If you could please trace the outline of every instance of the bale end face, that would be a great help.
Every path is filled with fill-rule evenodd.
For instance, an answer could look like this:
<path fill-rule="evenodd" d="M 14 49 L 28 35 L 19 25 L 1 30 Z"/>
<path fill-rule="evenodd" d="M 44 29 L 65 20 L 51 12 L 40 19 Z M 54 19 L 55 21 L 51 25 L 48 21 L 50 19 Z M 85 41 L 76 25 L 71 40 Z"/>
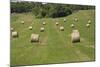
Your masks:
<path fill-rule="evenodd" d="M 32 26 L 29 26 L 29 30 L 32 30 Z"/>
<path fill-rule="evenodd" d="M 66 19 L 64 19 L 64 22 L 66 22 Z"/>
<path fill-rule="evenodd" d="M 60 31 L 64 31 L 64 27 L 62 25 L 60 28 Z"/>
<path fill-rule="evenodd" d="M 74 24 L 71 24 L 70 27 L 73 28 L 75 27 Z"/>
<path fill-rule="evenodd" d="M 46 23 L 44 22 L 41 24 L 46 25 Z"/>
<path fill-rule="evenodd" d="M 59 24 L 57 21 L 56 23 L 57 27 Z"/>
<path fill-rule="evenodd" d="M 71 35 L 72 43 L 80 42 L 80 35 L 78 31 L 79 30 L 73 30 L 72 34 Z"/>
<path fill-rule="evenodd" d="M 24 24 L 24 21 L 21 21 L 21 24 Z"/>
<path fill-rule="evenodd" d="M 18 37 L 18 32 L 15 31 L 11 33 L 12 35 L 12 37 Z"/>
<path fill-rule="evenodd" d="M 78 19 L 76 18 L 73 20 L 76 22 L 78 22 Z"/>
<path fill-rule="evenodd" d="M 90 27 L 90 24 L 86 24 L 86 27 Z"/>
<path fill-rule="evenodd" d="M 39 34 L 32 34 L 31 37 L 31 42 L 39 42 Z"/>
<path fill-rule="evenodd" d="M 75 38 L 74 36 L 72 39 L 72 43 L 75 43 L 80 42 L 80 38 L 78 37 Z"/>
<path fill-rule="evenodd" d="M 44 31 L 44 27 L 41 27 L 40 30 L 42 33 Z"/>
<path fill-rule="evenodd" d="M 88 20 L 88 24 L 91 24 L 91 20 Z"/>

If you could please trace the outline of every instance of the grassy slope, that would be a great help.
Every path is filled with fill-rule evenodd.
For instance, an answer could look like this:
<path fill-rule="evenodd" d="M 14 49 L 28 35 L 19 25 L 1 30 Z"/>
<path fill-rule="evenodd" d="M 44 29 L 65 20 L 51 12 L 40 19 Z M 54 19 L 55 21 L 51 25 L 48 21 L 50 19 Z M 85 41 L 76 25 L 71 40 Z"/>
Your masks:
<path fill-rule="evenodd" d="M 95 39 L 94 34 L 95 32 L 94 27 L 94 11 L 92 10 L 80 10 L 80 11 L 71 15 L 67 17 L 59 18 L 54 19 L 50 18 L 38 19 L 34 18 L 31 13 L 16 14 L 12 16 L 11 17 L 11 27 L 14 27 L 19 33 L 19 37 L 17 38 L 12 38 L 11 41 L 11 64 L 16 65 L 34 64 L 54 63 L 68 62 L 79 61 L 89 61 L 94 60 L 94 37 Z M 75 23 L 76 28 L 79 30 L 81 37 L 81 42 L 79 43 L 71 43 L 71 39 L 70 35 L 72 30 L 72 28 L 70 28 L 70 24 L 73 23 L 73 19 L 74 17 L 78 17 L 79 19 L 79 21 Z M 30 43 L 30 37 L 31 33 L 36 33 L 40 34 L 40 42 L 38 43 Z M 41 22 L 43 22 L 44 20 L 47 24 L 43 27 L 45 27 L 45 31 L 44 32 L 40 32 L 40 27 L 42 27 L 43 26 Z M 86 28 L 86 24 L 88 19 L 90 19 L 92 20 L 92 24 L 91 24 L 90 28 Z M 59 31 L 59 26 L 61 26 L 62 24 L 65 28 L 65 30 L 63 31 Z M 28 30 L 28 26 L 31 25 L 33 26 L 33 30 Z M 57 21 L 61 24 L 57 27 L 55 24 L 56 20 Z M 25 24 L 20 24 L 20 21 L 23 20 L 25 21 Z M 63 22 L 63 19 L 66 18 L 67 20 L 67 22 Z"/>

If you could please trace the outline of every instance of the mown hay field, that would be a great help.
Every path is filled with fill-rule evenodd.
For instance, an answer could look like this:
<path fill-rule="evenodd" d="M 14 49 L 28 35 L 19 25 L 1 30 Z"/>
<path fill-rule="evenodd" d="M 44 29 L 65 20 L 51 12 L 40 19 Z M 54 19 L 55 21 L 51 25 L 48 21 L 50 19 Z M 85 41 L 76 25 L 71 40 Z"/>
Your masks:
<path fill-rule="evenodd" d="M 11 15 L 11 27 L 13 27 L 19 33 L 19 37 L 13 38 L 11 36 L 11 65 L 18 65 L 41 64 L 59 63 L 71 62 L 88 61 L 94 61 L 95 59 L 95 25 L 95 11 L 93 10 L 81 10 L 79 11 L 74 13 L 68 16 L 59 18 L 46 18 L 38 19 L 34 17 L 32 13 L 16 13 Z M 71 33 L 74 28 L 71 28 L 70 25 L 72 24 L 74 23 L 75 27 L 75 29 L 78 29 L 80 33 L 80 42 L 76 43 L 72 43 L 71 38 Z M 40 35 L 40 41 L 38 42 L 32 43 L 30 42 L 30 38 L 32 33 L 35 33 Z M 88 19 L 92 20 L 89 28 L 86 27 L 87 22 L 88 24 Z M 64 26 L 64 31 L 60 31 L 59 28 L 60 26 Z M 78 22 L 75 22 L 73 20 L 74 17 L 76 17 L 78 18 Z M 46 29 L 42 32 L 40 32 L 40 28 L 43 27 Z M 27 27 L 32 26 L 32 30 L 27 29 L 29 28 Z M 43 25 L 42 22 L 46 22 L 46 25 Z M 21 21 L 24 21 L 24 24 L 21 24 Z M 56 25 L 56 22 L 59 22 L 59 25 Z M 66 19 L 66 21 L 65 23 L 63 19 Z"/>

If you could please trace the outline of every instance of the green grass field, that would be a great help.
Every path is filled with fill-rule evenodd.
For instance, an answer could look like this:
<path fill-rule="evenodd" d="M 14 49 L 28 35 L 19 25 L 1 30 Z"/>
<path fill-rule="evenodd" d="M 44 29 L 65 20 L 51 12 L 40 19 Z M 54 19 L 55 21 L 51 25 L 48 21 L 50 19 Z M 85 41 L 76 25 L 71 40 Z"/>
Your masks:
<path fill-rule="evenodd" d="M 11 38 L 11 65 L 18 65 L 41 64 L 59 63 L 71 62 L 88 61 L 94 61 L 95 59 L 95 40 L 95 11 L 93 10 L 81 10 L 79 11 L 74 13 L 66 17 L 56 18 L 49 18 L 37 19 L 30 13 L 25 13 L 15 14 L 11 15 L 11 27 L 15 28 L 16 32 L 17 30 L 19 34 L 19 37 L 17 38 Z M 73 19 L 74 17 L 78 17 L 79 21 L 74 23 L 76 28 L 77 29 L 79 30 L 81 38 L 81 41 L 77 43 L 72 43 L 71 40 L 71 36 L 72 28 L 69 26 L 73 23 Z M 35 33 L 40 34 L 40 42 L 36 43 L 31 43 L 30 41 L 30 37 L 32 33 Z M 89 18 L 92 22 L 89 28 L 86 27 L 86 25 L 88 21 Z M 59 28 L 60 26 L 64 26 L 65 30 L 64 31 L 60 31 Z M 45 31 L 44 32 L 40 32 L 40 27 L 44 27 L 45 29 Z M 28 28 L 31 24 L 33 27 L 32 31 L 31 29 L 30 31 Z M 57 21 L 60 23 L 58 27 L 55 24 L 56 20 Z M 23 20 L 25 21 L 25 24 L 23 24 L 19 23 Z M 47 24 L 43 26 L 42 23 L 44 20 L 46 23 Z M 66 18 L 66 22 L 63 22 L 63 19 Z"/>

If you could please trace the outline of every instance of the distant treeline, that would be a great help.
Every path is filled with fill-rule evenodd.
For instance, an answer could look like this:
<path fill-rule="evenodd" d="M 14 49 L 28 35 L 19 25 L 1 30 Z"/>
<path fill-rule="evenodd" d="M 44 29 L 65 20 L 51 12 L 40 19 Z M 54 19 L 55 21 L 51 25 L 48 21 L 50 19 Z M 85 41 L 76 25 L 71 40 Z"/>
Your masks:
<path fill-rule="evenodd" d="M 28 12 L 32 12 L 35 16 L 39 18 L 46 17 L 52 17 L 53 18 L 66 16 L 71 14 L 76 11 L 80 10 L 84 10 L 95 9 L 95 7 L 94 6 L 80 5 L 76 5 L 62 4 L 47 3 L 42 4 L 44 3 L 34 2 L 11 2 L 11 13 L 19 13 Z"/>

